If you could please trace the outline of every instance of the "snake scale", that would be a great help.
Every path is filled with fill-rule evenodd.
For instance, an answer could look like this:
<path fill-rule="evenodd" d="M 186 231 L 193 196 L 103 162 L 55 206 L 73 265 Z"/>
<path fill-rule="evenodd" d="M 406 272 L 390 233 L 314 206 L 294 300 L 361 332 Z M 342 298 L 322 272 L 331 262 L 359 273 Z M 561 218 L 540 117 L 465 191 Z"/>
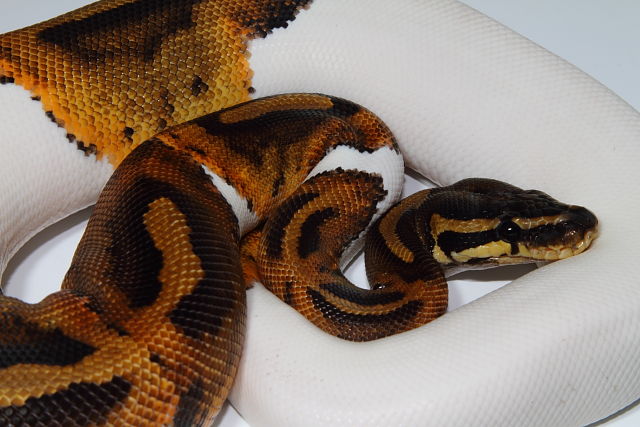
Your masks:
<path fill-rule="evenodd" d="M 97 186 L 116 168 L 102 193 L 60 292 L 32 306 L 10 298 L 2 298 L 0 413 L 4 424 L 199 424 L 211 422 L 230 390 L 240 357 L 245 319 L 244 281 L 261 280 L 271 291 L 325 331 L 353 341 L 370 340 L 414 328 L 434 319 L 447 309 L 444 270 L 464 264 L 479 266 L 535 260 L 554 260 L 580 253 L 591 244 L 597 220 L 587 209 L 559 203 L 540 191 L 527 191 L 493 180 L 465 180 L 448 187 L 419 193 L 395 205 L 401 183 L 402 163 L 394 137 L 386 125 L 369 111 L 343 98 L 313 94 L 279 95 L 248 101 L 255 90 L 246 44 L 257 37 L 269 41 L 274 30 L 286 28 L 317 6 L 306 1 L 202 1 L 104 0 L 50 21 L 1 36 L 0 77 L 8 99 L 23 87 L 49 122 L 49 129 L 73 144 L 77 162 L 95 163 Z M 358 247 L 364 230 L 372 222 L 365 246 L 371 292 L 352 287 L 339 270 Z M 3 265 L 25 236 L 4 240 Z M 239 239 L 257 225 L 261 228 L 247 235 L 241 251 Z"/>

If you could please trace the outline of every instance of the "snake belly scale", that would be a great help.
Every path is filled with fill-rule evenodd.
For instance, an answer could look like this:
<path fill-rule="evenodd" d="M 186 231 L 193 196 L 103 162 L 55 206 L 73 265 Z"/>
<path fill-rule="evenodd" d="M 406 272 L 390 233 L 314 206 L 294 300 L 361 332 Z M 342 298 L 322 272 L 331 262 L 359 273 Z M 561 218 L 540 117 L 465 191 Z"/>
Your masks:
<path fill-rule="evenodd" d="M 230 389 L 241 352 L 245 312 L 244 281 L 258 278 L 283 300 L 326 331 L 350 340 L 369 340 L 415 328 L 441 315 L 447 309 L 444 270 L 465 264 L 482 265 L 559 259 L 582 252 L 595 236 L 596 218 L 584 208 L 562 204 L 539 192 L 522 190 L 493 180 L 466 180 L 447 188 L 421 193 L 398 204 L 403 162 L 391 132 L 378 118 L 362 107 L 337 97 L 309 94 L 283 95 L 231 106 L 248 100 L 251 89 L 244 43 L 288 23 L 307 2 L 167 2 L 139 1 L 103 1 L 51 21 L 1 37 L 0 80 L 29 89 L 51 119 L 66 130 L 68 139 L 88 155 L 106 158 L 118 167 L 104 189 L 60 291 L 33 306 L 4 296 L 0 303 L 3 331 L 0 337 L 0 416 L 7 425 L 96 424 L 205 424 L 215 416 Z M 346 282 L 339 268 L 358 247 L 370 223 L 375 224 L 366 245 L 372 291 L 363 291 Z M 183 58 L 186 44 L 215 54 Z M 262 227 L 247 237 L 242 271 L 240 237 L 258 225 Z"/>

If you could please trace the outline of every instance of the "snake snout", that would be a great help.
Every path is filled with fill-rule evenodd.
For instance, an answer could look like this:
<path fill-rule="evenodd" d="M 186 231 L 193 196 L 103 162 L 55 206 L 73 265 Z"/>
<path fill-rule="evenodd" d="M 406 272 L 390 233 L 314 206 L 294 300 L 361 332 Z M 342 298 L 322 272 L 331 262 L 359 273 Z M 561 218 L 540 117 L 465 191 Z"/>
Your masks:
<path fill-rule="evenodd" d="M 564 246 L 573 249 L 586 249 L 597 234 L 597 229 L 598 221 L 595 215 L 585 207 L 570 205 L 564 219 L 560 224 L 563 231 L 563 235 L 561 241 Z"/>
<path fill-rule="evenodd" d="M 592 212 L 581 206 L 569 205 L 563 214 L 557 216 L 554 222 L 531 229 L 528 234 L 532 258 L 550 261 L 565 258 L 579 254 L 588 248 L 597 235 L 598 220 Z"/>
<path fill-rule="evenodd" d="M 597 218 L 593 213 L 584 207 L 572 205 L 568 207 L 567 221 L 577 225 L 586 232 L 590 230 L 593 231 L 597 228 L 598 222 Z"/>

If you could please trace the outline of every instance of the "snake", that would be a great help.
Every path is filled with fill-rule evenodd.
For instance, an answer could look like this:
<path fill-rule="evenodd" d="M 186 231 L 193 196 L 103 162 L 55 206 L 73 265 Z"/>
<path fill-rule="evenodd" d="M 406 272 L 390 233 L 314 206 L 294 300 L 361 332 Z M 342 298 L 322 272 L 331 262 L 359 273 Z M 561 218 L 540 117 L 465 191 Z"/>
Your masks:
<path fill-rule="evenodd" d="M 408 265 L 421 256 L 414 241 L 427 241 L 433 257 L 444 263 L 499 263 L 524 254 L 545 259 L 568 257 L 566 246 L 538 253 L 519 241 L 559 225 L 572 236 L 590 234 L 562 221 L 573 214 L 590 230 L 596 220 L 582 208 L 559 204 L 541 192 L 527 191 L 493 180 L 469 180 L 416 195 L 394 207 L 399 180 L 390 172 L 365 172 L 380 152 L 400 164 L 394 139 L 384 124 L 358 105 L 332 96 L 304 94 L 248 99 L 284 91 L 260 79 L 270 74 L 283 79 L 289 91 L 297 89 L 285 71 L 294 69 L 302 81 L 310 74 L 301 63 L 310 58 L 291 52 L 315 50 L 304 37 L 343 18 L 352 32 L 362 31 L 357 22 L 404 26 L 403 37 L 456 20 L 482 26 L 487 20 L 457 3 L 437 0 L 422 8 L 410 2 L 391 7 L 378 2 L 341 6 L 331 2 L 124 1 L 106 0 L 0 38 L 4 133 L 12 148 L 6 166 L 20 158 L 20 169 L 31 169 L 29 161 L 54 163 L 44 181 L 6 173 L 2 194 L 11 216 L 2 230 L 3 264 L 28 236 L 49 223 L 93 201 L 106 183 L 62 289 L 35 307 L 7 298 L 2 301 L 6 327 L 19 333 L 2 336 L 9 344 L 3 376 L 14 391 L 1 393 L 5 419 L 45 425 L 74 417 L 76 423 L 172 423 L 188 425 L 210 421 L 229 391 L 239 357 L 244 314 L 243 283 L 237 239 L 278 202 L 254 246 L 265 255 L 244 255 L 257 262 L 260 278 L 289 306 L 315 307 L 314 313 L 302 313 L 326 331 L 350 318 L 365 334 L 353 340 L 379 338 L 378 319 L 388 317 L 407 330 L 405 315 L 414 320 L 417 305 L 395 281 L 410 282 Z M 506 316 L 497 296 L 485 300 L 497 315 L 486 314 L 480 302 L 480 320 L 491 320 L 496 338 L 470 335 L 474 321 L 452 313 L 420 328 L 364 345 L 313 334 L 288 311 L 270 310 L 274 320 L 249 306 L 249 323 L 262 316 L 260 327 L 282 324 L 280 336 L 268 332 L 254 340 L 256 327 L 250 327 L 242 364 L 263 361 L 240 369 L 231 397 L 242 410 L 247 401 L 263 400 L 248 417 L 257 424 L 277 424 L 278 404 L 282 420 L 293 425 L 333 422 L 345 424 L 425 423 L 424 416 L 442 417 L 428 390 L 418 391 L 418 402 L 389 403 L 370 413 L 367 405 L 306 411 L 310 403 L 328 377 L 310 368 L 312 359 L 302 365 L 282 352 L 292 330 L 328 347 L 322 358 L 347 357 L 367 349 L 388 364 L 390 352 L 405 359 L 413 377 L 421 377 L 415 357 L 436 360 L 452 351 L 406 352 L 428 333 L 427 347 L 452 338 L 454 325 L 463 321 L 463 347 L 477 348 L 481 338 L 493 357 L 506 341 L 507 330 L 531 331 L 530 303 L 541 318 L 545 297 L 527 298 L 528 292 L 561 295 L 543 286 L 509 286 L 524 315 Z M 400 95 L 376 94 L 377 104 L 353 93 L 339 94 L 375 108 L 394 131 L 411 166 L 421 171 L 430 166 L 428 145 L 411 143 L 431 136 L 438 140 L 438 126 L 408 138 L 401 125 L 406 118 L 405 95 L 418 103 L 426 96 L 415 97 L 408 78 L 398 82 Z M 369 273 L 375 288 L 372 293 L 342 286 L 337 255 L 354 250 L 363 226 L 350 234 L 330 229 L 350 210 L 362 210 L 375 224 L 367 244 L 367 257 L 377 260 Z M 547 77 L 569 72 L 599 101 L 559 124 L 544 123 L 564 138 L 584 127 L 600 105 L 634 123 L 635 112 L 577 71 L 548 57 L 546 76 L 535 82 L 555 97 Z M 632 383 L 607 401 L 582 414 L 574 411 L 594 399 L 577 402 L 574 397 L 591 393 L 589 388 L 574 386 L 564 406 L 535 420 L 583 420 L 608 414 L 635 396 Z M 542 406 L 544 396 L 567 391 L 562 382 L 511 401 L 498 411 L 482 411 L 484 419 L 521 420 Z M 289 366 L 280 372 L 301 374 L 287 394 L 279 382 L 267 389 L 252 387 L 252 374 L 259 367 Z M 366 307 L 389 305 L 402 308 L 362 315 L 345 313 L 339 301 Z M 479 212 L 454 213 L 448 206 L 464 192 Z M 296 294 L 293 268 L 299 267 L 317 283 Z M 32 209 L 9 191 L 19 186 L 48 208 Z M 455 100 L 422 110 L 417 117 L 442 117 L 451 105 L 461 105 Z M 580 131 L 571 140 L 591 141 L 613 128 L 595 121 L 588 138 Z M 330 241 L 333 266 L 315 260 L 320 241 Z M 498 187 L 499 194 L 516 193 L 516 202 L 478 202 Z M 331 192 L 355 193 L 363 195 L 336 208 Z M 439 146 L 453 150 L 462 139 L 453 127 Z M 283 137 L 284 146 L 268 142 L 276 133 L 292 131 L 302 147 Z M 469 411 L 489 398 L 476 393 L 495 379 L 471 391 Z M 504 381 L 504 371 L 498 377 L 501 394 L 514 389 L 520 378 Z M 496 165 L 471 150 L 457 160 L 478 156 L 475 164 Z M 354 72 L 368 61 L 355 55 L 346 66 Z M 441 300 L 447 300 L 442 277 L 433 283 Z M 576 94 L 559 109 L 584 105 Z M 538 213 L 524 216 L 519 208 L 532 202 Z M 366 50 L 357 38 L 346 45 L 358 53 Z M 540 49 L 513 38 L 514 45 L 525 51 Z M 248 292 L 249 298 L 264 298 L 259 284 Z M 144 291 L 132 285 L 151 272 Z M 339 92 L 343 77 L 332 91 L 310 85 L 310 91 Z M 494 24 L 488 32 L 504 38 L 504 29 Z M 427 262 L 428 282 L 440 273 Z M 337 146 L 325 146 L 346 126 Z M 617 359 L 616 372 L 634 367 Z M 461 411 L 451 421 L 461 423 L 470 412 Z M 542 270 L 555 271 L 557 264 L 576 265 L 571 258 Z M 402 226 L 413 221 L 419 230 L 408 233 Z M 139 322 L 134 313 L 148 312 L 147 322 Z M 578 253 L 587 247 L 588 243 L 569 244 Z M 387 43 L 406 46 L 386 32 Z M 445 309 L 428 309 L 430 321 Z M 239 137 L 255 142 L 250 147 L 238 145 Z M 46 150 L 29 142 L 48 139 Z M 254 166 L 267 163 L 264 179 Z M 378 264 L 393 264 L 397 270 L 377 269 Z M 368 359 L 369 378 L 378 363 Z M 515 148 L 503 134 L 503 149 Z M 223 289 L 210 290 L 213 282 L 224 282 Z M 530 360 L 524 357 L 507 369 L 513 369 Z M 291 168 L 303 158 L 317 161 Z M 499 324 L 509 318 L 521 328 Z M 434 172 L 444 183 L 453 176 Z M 630 123 L 621 136 L 633 137 Z M 477 141 L 493 134 L 472 133 Z M 376 214 L 390 207 L 389 214 L 379 219 Z M 376 387 L 376 396 L 393 387 Z M 268 50 L 268 65 L 258 52 Z M 333 154 L 348 163 L 333 164 Z M 65 319 L 71 311 L 81 322 Z M 479 354 L 472 355 L 480 363 L 489 363 Z M 561 341 L 577 344 L 561 332 Z M 593 260 L 589 252 L 575 259 Z M 525 400 L 529 411 L 517 411 Z M 123 373 L 132 367 L 142 374 Z M 384 64 L 375 76 L 385 76 Z M 295 261 L 281 267 L 287 256 Z M 588 267 L 576 276 L 593 273 Z M 564 324 L 552 316 L 551 325 Z M 178 289 L 165 285 L 174 279 Z M 577 184 L 565 176 L 569 188 Z"/>

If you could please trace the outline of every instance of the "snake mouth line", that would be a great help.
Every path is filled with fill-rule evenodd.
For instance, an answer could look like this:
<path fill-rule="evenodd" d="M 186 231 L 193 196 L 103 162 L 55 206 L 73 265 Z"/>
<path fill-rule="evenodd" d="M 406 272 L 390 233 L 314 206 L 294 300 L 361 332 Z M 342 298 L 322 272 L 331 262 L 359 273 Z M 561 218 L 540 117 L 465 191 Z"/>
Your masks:
<path fill-rule="evenodd" d="M 504 265 L 521 264 L 537 262 L 550 262 L 565 259 L 580 254 L 589 248 L 598 235 L 598 231 L 594 228 L 585 232 L 582 239 L 570 245 L 566 244 L 561 244 L 538 247 L 530 247 L 522 243 L 518 244 L 517 255 L 509 255 L 509 245 L 505 243 L 489 245 L 473 249 L 465 253 L 452 253 L 452 257 L 456 265 L 463 266 L 470 269 L 481 269 Z"/>
<path fill-rule="evenodd" d="M 589 248 L 598 235 L 598 231 L 594 229 L 585 232 L 583 239 L 570 246 L 562 246 L 562 245 L 537 248 L 528 248 L 524 245 L 519 245 L 519 256 L 509 256 L 495 257 L 489 261 L 500 265 L 507 264 L 512 264 L 542 261 L 555 261 L 565 259 L 580 254 Z"/>

